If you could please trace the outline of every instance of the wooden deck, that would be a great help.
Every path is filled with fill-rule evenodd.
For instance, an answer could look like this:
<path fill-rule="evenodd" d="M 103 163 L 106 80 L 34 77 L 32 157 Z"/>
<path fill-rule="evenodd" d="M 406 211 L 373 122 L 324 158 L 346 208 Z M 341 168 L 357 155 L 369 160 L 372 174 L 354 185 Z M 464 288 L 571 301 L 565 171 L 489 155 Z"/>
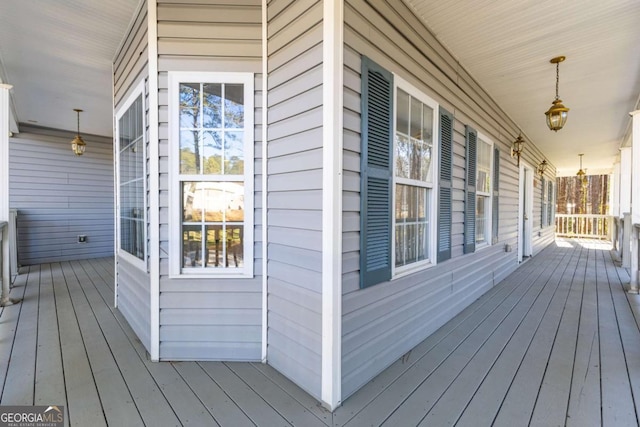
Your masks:
<path fill-rule="evenodd" d="M 153 363 L 119 312 L 112 308 L 113 259 L 102 259 L 31 266 L 17 277 L 11 296 L 24 298 L 23 303 L 2 309 L 0 316 L 0 405 L 64 405 L 70 426 L 164 426 L 183 425 L 206 426 L 417 426 L 557 426 L 637 426 L 640 394 L 640 335 L 638 309 L 640 300 L 623 292 L 623 283 L 630 281 L 626 271 L 614 265 L 608 247 L 596 242 L 568 240 L 551 245 L 360 390 L 332 414 L 320 407 L 316 401 L 270 367 L 257 363 L 184 362 L 176 363 Z"/>

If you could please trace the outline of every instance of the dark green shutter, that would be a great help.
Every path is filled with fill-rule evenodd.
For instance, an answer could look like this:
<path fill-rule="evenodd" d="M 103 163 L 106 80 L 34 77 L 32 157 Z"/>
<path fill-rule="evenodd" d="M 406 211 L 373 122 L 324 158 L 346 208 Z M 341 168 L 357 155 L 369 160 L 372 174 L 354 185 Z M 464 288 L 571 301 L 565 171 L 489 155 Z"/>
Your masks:
<path fill-rule="evenodd" d="M 477 166 L 477 131 L 468 125 L 465 126 L 466 142 L 466 174 L 465 197 L 464 228 L 464 254 L 475 252 L 476 228 L 476 184 L 477 178 L 476 174 Z"/>
<path fill-rule="evenodd" d="M 441 262 L 451 258 L 452 213 L 452 184 L 453 152 L 453 122 L 454 118 L 452 114 L 440 107 L 439 113 L 440 117 L 440 129 L 439 136 L 440 140 L 439 149 L 440 157 L 439 180 L 438 209 L 438 231 L 437 254 L 437 262 Z"/>
<path fill-rule="evenodd" d="M 492 184 L 493 188 L 492 211 L 492 244 L 496 244 L 499 239 L 499 178 L 500 174 L 499 170 L 500 166 L 500 150 L 494 147 L 494 162 L 493 177 Z"/>
<path fill-rule="evenodd" d="M 547 201 L 548 199 L 547 208 L 547 224 L 548 226 L 555 225 L 553 219 L 553 205 L 554 207 L 553 198 L 553 184 L 550 180 L 547 184 L 548 188 L 548 196 Z"/>
<path fill-rule="evenodd" d="M 546 206 L 545 206 L 547 201 L 546 188 L 546 182 L 544 178 L 541 178 L 541 228 L 544 228 L 546 225 L 546 217 L 545 219 L 546 211 Z"/>
<path fill-rule="evenodd" d="M 363 56 L 361 82 L 362 86 L 361 103 L 361 139 L 362 143 L 361 160 L 361 199 L 360 286 L 366 287 L 391 279 L 392 196 L 393 122 L 393 75 L 389 72 L 367 58 Z"/>

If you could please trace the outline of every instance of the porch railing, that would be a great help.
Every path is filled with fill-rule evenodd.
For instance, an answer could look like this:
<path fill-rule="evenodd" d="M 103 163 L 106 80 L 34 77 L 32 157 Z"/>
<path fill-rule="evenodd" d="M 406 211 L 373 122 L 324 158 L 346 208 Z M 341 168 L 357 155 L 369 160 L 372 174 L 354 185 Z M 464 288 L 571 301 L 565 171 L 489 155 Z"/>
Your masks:
<path fill-rule="evenodd" d="M 593 238 L 612 241 L 613 223 L 613 217 L 609 215 L 585 214 L 556 214 L 555 219 L 555 230 L 556 236 L 563 237 L 570 237 Z"/>

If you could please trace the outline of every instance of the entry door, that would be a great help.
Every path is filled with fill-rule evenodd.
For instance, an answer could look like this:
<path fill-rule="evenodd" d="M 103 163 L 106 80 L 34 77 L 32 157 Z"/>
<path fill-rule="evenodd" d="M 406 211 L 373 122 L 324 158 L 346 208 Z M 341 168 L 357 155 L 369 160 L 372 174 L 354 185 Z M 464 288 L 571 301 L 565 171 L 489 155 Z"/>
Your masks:
<path fill-rule="evenodd" d="M 533 169 L 528 165 L 521 161 L 520 170 L 520 189 L 519 218 L 518 261 L 521 262 L 527 257 L 532 256 L 532 241 L 533 219 Z"/>

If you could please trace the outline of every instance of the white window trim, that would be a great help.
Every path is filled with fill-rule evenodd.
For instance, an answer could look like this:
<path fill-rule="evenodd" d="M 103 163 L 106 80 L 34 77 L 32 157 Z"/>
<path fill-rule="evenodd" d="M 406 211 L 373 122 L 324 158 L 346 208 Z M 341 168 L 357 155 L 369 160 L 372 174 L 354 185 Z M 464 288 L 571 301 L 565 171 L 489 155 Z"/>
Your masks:
<path fill-rule="evenodd" d="M 115 119 L 115 133 L 114 156 L 116 164 L 116 183 L 115 187 L 116 213 L 116 245 L 117 255 L 121 258 L 142 270 L 147 272 L 148 250 L 148 208 L 147 197 L 148 187 L 147 183 L 148 179 L 147 174 L 147 126 L 145 88 L 145 83 L 143 79 L 134 89 L 129 95 L 116 112 Z M 120 193 L 120 128 L 120 119 L 127 111 L 139 96 L 142 96 L 143 134 L 143 139 L 142 143 L 143 149 L 143 191 L 145 195 L 143 199 L 144 248 L 144 253 L 143 260 L 137 257 L 121 248 L 121 228 Z"/>
<path fill-rule="evenodd" d="M 437 201 L 439 169 L 439 119 L 438 115 L 439 104 L 416 87 L 394 73 L 393 104 L 393 128 L 392 132 L 394 141 L 393 152 L 392 213 L 391 227 L 392 251 L 391 264 L 392 270 L 391 281 L 434 266 L 437 262 Z M 433 144 L 431 174 L 432 172 L 432 183 L 429 200 L 430 208 L 428 213 L 429 223 L 429 258 L 403 266 L 396 267 L 395 262 L 396 253 L 395 249 L 396 233 L 395 203 L 396 177 L 395 144 L 397 104 L 397 91 L 398 87 L 416 99 L 433 109 L 433 134 L 432 138 Z"/>
<path fill-rule="evenodd" d="M 255 112 L 254 103 L 254 73 L 202 72 L 168 72 L 168 90 L 169 116 L 168 120 L 169 138 L 169 207 L 169 277 L 178 279 L 207 278 L 251 278 L 254 274 L 254 180 L 254 144 L 254 116 Z M 181 267 L 182 260 L 181 208 L 182 209 L 179 166 L 179 83 L 230 83 L 243 84 L 245 88 L 245 139 L 244 144 L 245 152 L 245 178 L 244 182 L 245 192 L 244 201 L 245 205 L 244 236 L 245 240 L 244 253 L 244 267 L 232 270 L 226 269 L 221 271 L 209 270 L 191 271 L 187 269 L 183 271 Z"/>
<path fill-rule="evenodd" d="M 494 141 L 479 131 L 477 133 L 478 146 L 481 141 L 489 145 L 490 149 L 490 153 L 489 157 L 490 165 L 489 175 L 491 184 L 490 190 L 488 194 L 488 203 L 486 207 L 488 206 L 487 213 L 485 233 L 485 242 L 479 243 L 476 240 L 476 251 L 492 246 L 493 229 L 492 231 L 493 223 L 492 219 L 493 213 L 493 189 L 495 184 L 494 181 Z M 476 187 L 476 199 L 478 198 L 479 192 Z M 478 170 L 477 163 L 477 158 L 476 161 L 476 170 Z M 475 152 L 479 152 L 478 148 Z"/>
<path fill-rule="evenodd" d="M 544 220 L 540 228 L 544 228 L 556 225 L 552 223 L 553 218 L 553 214 L 555 195 L 555 186 L 552 180 L 546 179 L 546 187 L 544 193 L 544 197 L 542 201 L 544 208 Z"/>

